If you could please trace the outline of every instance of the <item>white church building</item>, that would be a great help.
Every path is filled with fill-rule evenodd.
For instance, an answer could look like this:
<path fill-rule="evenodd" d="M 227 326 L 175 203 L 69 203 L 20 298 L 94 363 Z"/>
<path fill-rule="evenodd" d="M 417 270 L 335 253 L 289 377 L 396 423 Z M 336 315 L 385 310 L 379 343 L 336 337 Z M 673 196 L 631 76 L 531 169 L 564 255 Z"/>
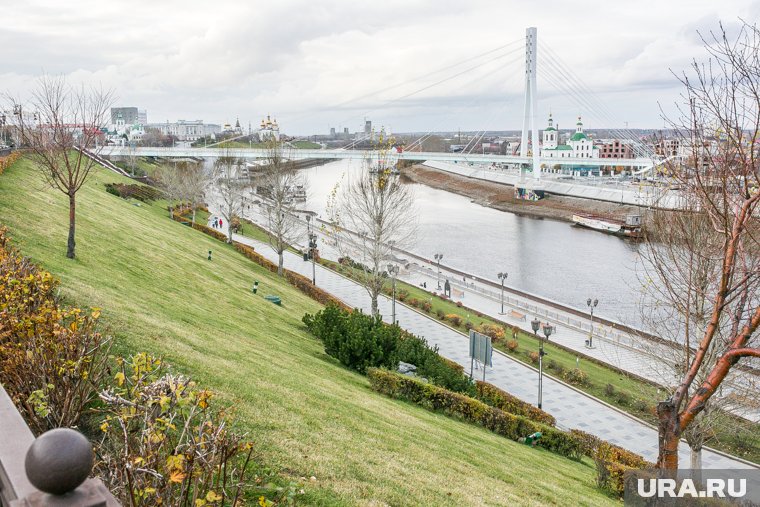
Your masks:
<path fill-rule="evenodd" d="M 548 126 L 543 132 L 543 142 L 541 148 L 541 156 L 548 158 L 597 158 L 599 155 L 599 148 L 595 146 L 593 142 L 583 131 L 583 124 L 579 115 L 576 125 L 576 130 L 565 143 L 560 145 L 559 132 L 554 126 L 551 112 L 548 121 Z"/>

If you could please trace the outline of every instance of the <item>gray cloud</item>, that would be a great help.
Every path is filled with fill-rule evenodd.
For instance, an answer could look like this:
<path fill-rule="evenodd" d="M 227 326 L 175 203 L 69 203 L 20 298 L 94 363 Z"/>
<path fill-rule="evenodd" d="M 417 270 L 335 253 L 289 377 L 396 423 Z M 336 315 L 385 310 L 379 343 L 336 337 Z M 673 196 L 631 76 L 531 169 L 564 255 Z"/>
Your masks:
<path fill-rule="evenodd" d="M 0 27 L 3 65 L 0 69 L 0 87 L 21 95 L 40 72 L 67 74 L 72 80 L 102 83 L 115 89 L 121 104 L 147 108 L 151 122 L 196 117 L 211 122 L 240 121 L 257 123 L 263 114 L 276 114 L 286 133 L 325 132 L 330 125 L 358 128 L 365 114 L 398 130 L 476 128 L 485 123 L 513 129 L 520 125 L 521 110 L 522 66 L 520 52 L 397 102 L 393 100 L 447 76 L 443 73 L 347 104 L 343 103 L 523 38 L 526 25 L 539 27 L 539 64 L 545 66 L 539 83 L 540 109 L 569 115 L 566 124 L 581 110 L 551 82 L 562 79 L 563 72 L 542 55 L 542 47 L 549 48 L 613 110 L 618 121 L 629 121 L 631 126 L 656 126 L 660 124 L 658 101 L 667 103 L 677 99 L 678 85 L 668 69 L 684 69 L 692 58 L 702 56 L 696 31 L 715 29 L 720 18 L 730 26 L 740 17 L 753 21 L 760 11 L 755 0 L 725 0 L 718 5 L 708 0 L 661 2 L 646 0 L 609 4 L 580 0 L 571 4 L 554 0 L 527 5 L 515 2 L 391 1 L 371 3 L 341 0 L 264 2 L 228 1 L 198 4 L 178 0 L 80 1 L 32 0 L 4 10 L 6 20 Z M 499 66 L 515 57 L 511 66 Z"/>

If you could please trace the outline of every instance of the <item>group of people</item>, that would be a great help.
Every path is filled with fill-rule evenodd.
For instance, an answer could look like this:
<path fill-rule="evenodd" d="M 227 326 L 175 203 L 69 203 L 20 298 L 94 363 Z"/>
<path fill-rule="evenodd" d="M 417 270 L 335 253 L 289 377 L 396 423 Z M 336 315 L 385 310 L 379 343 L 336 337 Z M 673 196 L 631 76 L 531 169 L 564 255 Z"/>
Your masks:
<path fill-rule="evenodd" d="M 223 219 L 220 217 L 214 217 L 213 224 L 212 223 L 213 228 L 222 228 L 223 226 Z"/>

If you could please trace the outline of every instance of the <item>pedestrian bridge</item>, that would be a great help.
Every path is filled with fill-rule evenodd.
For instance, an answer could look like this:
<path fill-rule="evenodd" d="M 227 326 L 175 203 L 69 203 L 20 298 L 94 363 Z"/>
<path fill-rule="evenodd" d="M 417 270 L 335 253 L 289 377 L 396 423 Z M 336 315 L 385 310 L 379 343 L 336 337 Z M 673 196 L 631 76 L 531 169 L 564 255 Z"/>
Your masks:
<path fill-rule="evenodd" d="M 242 159 L 265 159 L 272 155 L 269 150 L 256 148 L 241 148 L 165 147 L 127 147 L 107 146 L 102 148 L 100 155 L 107 156 L 135 156 L 177 158 L 211 158 L 223 156 L 229 156 Z M 394 151 L 387 156 L 394 160 L 431 161 L 467 164 L 508 164 L 533 165 L 533 156 L 487 154 L 428 152 L 411 151 L 398 153 Z M 554 165 L 589 167 L 612 166 L 643 170 L 651 168 L 659 162 L 651 158 L 618 159 L 602 158 L 558 158 L 538 157 L 541 165 L 551 169 Z M 287 153 L 288 157 L 295 160 L 310 159 L 377 159 L 379 152 L 375 151 L 340 149 L 293 149 Z"/>

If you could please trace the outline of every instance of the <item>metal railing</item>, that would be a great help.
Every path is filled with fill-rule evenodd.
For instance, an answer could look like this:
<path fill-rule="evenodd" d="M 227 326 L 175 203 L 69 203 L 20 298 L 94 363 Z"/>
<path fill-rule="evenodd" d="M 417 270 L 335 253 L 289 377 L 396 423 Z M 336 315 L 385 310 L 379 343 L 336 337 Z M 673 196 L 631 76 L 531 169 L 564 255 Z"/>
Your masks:
<path fill-rule="evenodd" d="M 51 430 L 35 438 L 1 384 L 0 386 L 0 507 L 39 507 L 53 505 L 60 507 L 120 507 L 121 505 L 98 478 L 88 478 L 92 469 L 94 456 L 91 444 L 82 434 L 72 429 L 62 428 Z"/>

